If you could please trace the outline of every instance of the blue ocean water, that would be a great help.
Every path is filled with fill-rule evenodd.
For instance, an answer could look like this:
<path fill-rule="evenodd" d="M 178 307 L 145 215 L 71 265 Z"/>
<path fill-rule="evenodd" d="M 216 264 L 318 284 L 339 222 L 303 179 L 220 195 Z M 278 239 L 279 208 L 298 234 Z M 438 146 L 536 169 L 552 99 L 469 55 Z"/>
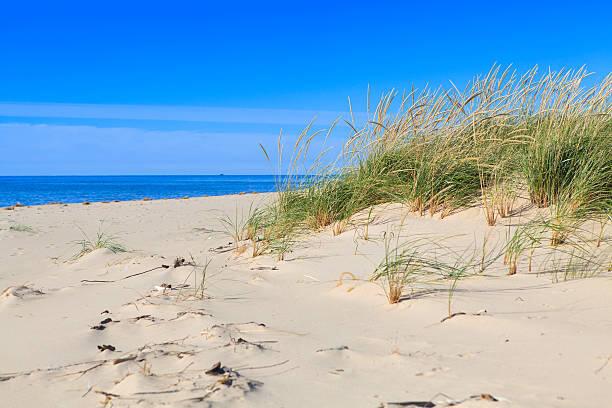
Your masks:
<path fill-rule="evenodd" d="M 57 202 L 67 203 L 121 200 L 135 200 L 147 197 L 152 199 L 234 194 L 242 192 L 271 192 L 276 190 L 276 176 L 268 175 L 194 175 L 178 176 L 170 175 L 168 176 L 0 176 L 0 207 L 12 205 L 18 202 L 24 205 L 36 205 Z"/>

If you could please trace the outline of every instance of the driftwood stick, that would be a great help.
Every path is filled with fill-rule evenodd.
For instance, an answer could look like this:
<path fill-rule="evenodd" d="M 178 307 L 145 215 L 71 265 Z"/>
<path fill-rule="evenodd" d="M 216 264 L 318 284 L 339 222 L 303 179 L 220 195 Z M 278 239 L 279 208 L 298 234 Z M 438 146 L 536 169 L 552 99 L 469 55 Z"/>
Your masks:
<path fill-rule="evenodd" d="M 160 269 L 168 269 L 169 265 L 162 264 L 162 265 L 145 271 L 129 275 L 125 277 L 115 280 L 81 280 L 82 283 L 111 283 L 129 279 L 129 278 L 141 275 Z"/>
<path fill-rule="evenodd" d="M 451 314 L 442 319 L 441 319 L 440 323 L 442 323 L 454 317 L 464 315 L 477 316 L 481 316 L 486 315 L 487 311 L 483 309 L 483 310 L 480 311 L 475 313 L 457 312 Z"/>
<path fill-rule="evenodd" d="M 157 269 L 168 269 L 169 267 L 168 265 L 162 264 L 161 266 L 148 270 L 130 275 L 127 276 L 119 280 L 124 280 L 129 278 L 137 276 L 153 271 Z"/>
<path fill-rule="evenodd" d="M 461 315 L 465 315 L 468 313 L 462 312 L 455 312 L 445 317 L 440 321 L 441 323 L 454 317 Z"/>

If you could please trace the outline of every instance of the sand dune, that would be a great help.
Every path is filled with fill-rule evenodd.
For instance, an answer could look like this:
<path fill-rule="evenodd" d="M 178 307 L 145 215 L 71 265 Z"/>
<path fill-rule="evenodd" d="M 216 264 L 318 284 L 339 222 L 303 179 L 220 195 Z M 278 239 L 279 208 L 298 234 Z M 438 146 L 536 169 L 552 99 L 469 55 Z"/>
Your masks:
<path fill-rule="evenodd" d="M 353 226 L 336 237 L 328 230 L 303 238 L 282 262 L 268 255 L 256 257 L 214 248 L 226 248 L 230 240 L 222 231 L 219 216 L 270 201 L 270 195 L 245 195 L 188 199 L 26 207 L 0 213 L 0 407 L 176 406 L 357 407 L 401 406 L 416 407 L 608 407 L 612 398 L 612 281 L 606 276 L 555 282 L 550 273 L 529 273 L 521 266 L 517 275 L 508 276 L 500 258 L 481 274 L 460 280 L 451 299 L 451 311 L 459 314 L 442 322 L 449 312 L 449 286 L 440 284 L 426 285 L 414 297 L 390 306 L 380 285 L 367 281 L 384 255 L 383 233 L 400 228 L 407 237 L 425 234 L 463 253 L 478 252 L 486 235 L 492 249 L 501 247 L 508 231 L 506 220 L 488 228 L 478 207 L 441 219 L 408 215 L 398 206 L 378 207 L 376 222 L 369 227 L 370 240 L 364 240 Z M 111 234 L 130 251 L 122 253 L 100 248 L 75 259 L 84 232 L 92 237 L 98 230 Z M 202 265 L 210 261 L 202 287 Z M 11 225 L 27 225 L 29 230 L 10 229 Z"/>

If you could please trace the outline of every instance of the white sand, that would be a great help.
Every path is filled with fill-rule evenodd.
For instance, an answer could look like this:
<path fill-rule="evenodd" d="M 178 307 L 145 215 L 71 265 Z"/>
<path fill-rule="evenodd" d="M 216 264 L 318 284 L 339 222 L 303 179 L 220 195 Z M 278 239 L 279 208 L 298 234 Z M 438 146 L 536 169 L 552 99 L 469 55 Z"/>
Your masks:
<path fill-rule="evenodd" d="M 431 401 L 445 407 L 452 399 L 464 407 L 612 407 L 612 282 L 607 276 L 553 283 L 550 274 L 528 274 L 523 264 L 517 275 L 508 277 L 500 259 L 481 276 L 460 280 L 452 301 L 452 312 L 468 312 L 441 323 L 448 312 L 448 286 L 434 286 L 435 291 L 389 306 L 380 286 L 366 282 L 385 252 L 380 234 L 399 225 L 399 209 L 383 209 L 369 233 L 373 240 L 364 241 L 353 228 L 334 238 L 329 229 L 304 240 L 281 263 L 268 256 L 253 258 L 231 252 L 215 253 L 209 250 L 228 243 L 228 237 L 206 229 L 220 230 L 219 216 L 271 199 L 263 194 L 192 199 L 40 206 L 0 211 L 0 407 L 35 407 L 156 406 L 370 407 L 393 406 L 390 402 Z M 505 239 L 506 226 L 487 227 L 479 209 L 471 209 L 443 220 L 412 216 L 405 219 L 403 230 L 406 235 L 456 236 L 448 241 L 459 251 L 478 248 L 485 233 L 491 233 L 491 242 Z M 75 242 L 83 238 L 80 229 L 93 236 L 99 228 L 115 235 L 132 251 L 118 254 L 100 249 L 77 260 L 70 260 L 79 249 Z M 194 267 L 172 267 L 175 257 L 192 257 L 200 264 L 210 259 L 204 299 L 194 299 Z M 164 264 L 171 266 L 112 283 L 84 283 L 80 280 L 116 280 Z M 220 361 L 227 375 L 208 375 L 204 372 Z M 182 290 L 156 290 L 163 282 L 175 287 L 185 281 L 190 286 Z M 89 329 L 107 317 L 114 319 L 101 331 Z M 337 282 L 341 272 L 350 272 L 359 279 Z M 10 230 L 17 223 L 31 226 L 34 232 Z M 98 345 L 115 345 L 116 351 L 98 351 Z M 488 393 L 499 401 L 479 397 Z"/>

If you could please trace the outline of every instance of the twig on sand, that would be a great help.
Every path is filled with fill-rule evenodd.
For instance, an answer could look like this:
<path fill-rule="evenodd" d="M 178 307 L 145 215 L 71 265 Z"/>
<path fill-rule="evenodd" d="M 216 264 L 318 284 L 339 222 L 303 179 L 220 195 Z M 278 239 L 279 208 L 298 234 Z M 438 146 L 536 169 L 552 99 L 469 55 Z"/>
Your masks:
<path fill-rule="evenodd" d="M 390 402 L 386 403 L 386 406 L 409 407 L 416 408 L 432 408 L 436 407 L 436 404 L 430 401 L 402 401 L 400 402 Z M 380 407 L 383 407 L 382 403 Z"/>
<path fill-rule="evenodd" d="M 487 312 L 486 310 L 482 310 L 475 313 L 457 312 L 451 314 L 441 319 L 440 323 L 442 323 L 454 317 L 462 315 L 478 316 L 482 316 L 486 314 Z"/>
<path fill-rule="evenodd" d="M 499 401 L 497 398 L 490 394 L 486 393 L 472 395 L 466 398 L 459 400 L 452 399 L 442 393 L 438 394 L 428 401 L 410 401 L 388 402 L 385 405 L 381 404 L 381 407 L 399 407 L 428 408 L 445 407 L 456 406 L 468 401 L 474 401 L 481 400 L 495 402 Z M 445 401 L 435 402 L 433 401 L 440 396 L 444 397 Z"/>
<path fill-rule="evenodd" d="M 214 248 L 210 248 L 209 251 L 215 253 L 219 254 L 229 252 L 235 249 L 233 245 L 231 243 L 227 245 L 222 245 Z"/>
<path fill-rule="evenodd" d="M 129 275 L 119 280 L 124 280 L 133 277 L 137 276 L 153 271 L 157 269 L 168 269 L 169 267 L 169 265 L 162 264 L 161 266 L 148 270 L 141 272 Z"/>
<path fill-rule="evenodd" d="M 120 398 L 120 395 L 118 394 L 111 393 L 99 390 L 94 390 L 95 393 L 101 394 L 107 397 L 109 397 Z"/>
<path fill-rule="evenodd" d="M 612 355 L 611 355 L 607 357 L 605 362 L 597 369 L 593 372 L 596 374 L 597 374 L 603 370 L 609 363 L 611 360 L 612 362 Z"/>
<path fill-rule="evenodd" d="M 349 347 L 345 345 L 343 345 L 341 346 L 328 348 L 324 348 L 316 350 L 317 353 L 321 352 L 332 351 L 340 351 L 349 350 Z"/>
<path fill-rule="evenodd" d="M 145 395 L 149 394 L 151 395 L 164 394 L 175 393 L 181 391 L 178 389 L 173 389 L 171 390 L 151 391 L 136 392 L 132 394 L 135 395 Z"/>
<path fill-rule="evenodd" d="M 248 269 L 253 270 L 274 270 L 274 271 L 278 270 L 278 267 L 276 266 L 255 266 Z"/>
<path fill-rule="evenodd" d="M 171 266 L 163 264 L 162 265 L 145 271 L 129 275 L 125 277 L 119 279 L 113 280 L 81 280 L 81 282 L 86 283 L 111 283 L 120 281 L 124 280 L 150 272 L 160 269 L 167 269 Z"/>
<path fill-rule="evenodd" d="M 132 274 L 119 279 L 113 280 L 81 280 L 81 282 L 86 283 L 111 283 L 120 281 L 128 279 L 133 277 L 138 276 L 160 269 L 169 269 L 171 265 L 163 264 L 162 265 L 150 269 L 145 271 Z M 195 262 L 186 262 L 184 258 L 176 258 L 173 264 L 173 267 L 176 268 L 184 266 L 196 266 Z"/>
<path fill-rule="evenodd" d="M 86 392 L 82 395 L 81 394 L 81 398 L 83 398 L 87 395 L 88 395 L 91 390 L 93 389 L 93 385 L 90 385 Z"/>
<path fill-rule="evenodd" d="M 468 313 L 462 312 L 455 312 L 445 317 L 440 321 L 441 323 L 452 318 L 456 316 L 462 315 L 466 315 Z"/>

